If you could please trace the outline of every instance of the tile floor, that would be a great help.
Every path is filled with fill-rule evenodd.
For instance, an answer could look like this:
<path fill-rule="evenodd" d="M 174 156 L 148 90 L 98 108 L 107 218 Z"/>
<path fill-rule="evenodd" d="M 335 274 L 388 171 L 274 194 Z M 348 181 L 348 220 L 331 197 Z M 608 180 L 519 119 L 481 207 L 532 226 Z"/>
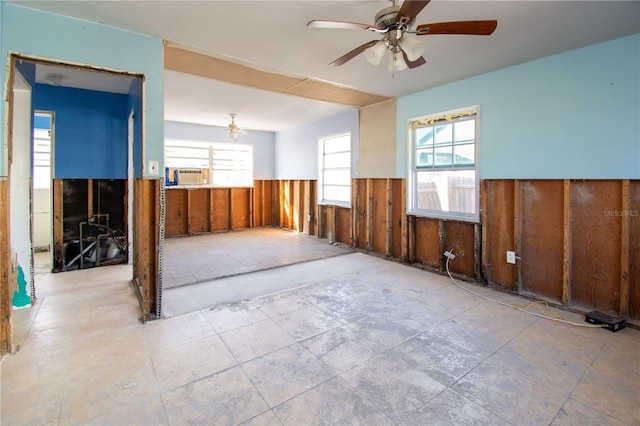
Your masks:
<path fill-rule="evenodd" d="M 269 227 L 184 237 L 173 237 L 165 239 L 164 251 L 165 259 L 163 266 L 164 270 L 164 288 L 171 288 L 260 270 L 264 270 L 349 253 L 345 248 L 328 244 L 319 244 L 316 237 L 293 233 Z"/>
<path fill-rule="evenodd" d="M 138 323 L 139 309 L 129 283 L 130 267 L 122 265 L 36 277 L 39 300 L 33 308 L 15 312 L 20 351 L 1 360 L 1 425 L 37 424 L 170 425 L 204 424 L 287 425 L 343 424 L 384 425 L 548 425 L 640 425 L 640 331 L 627 328 L 615 333 L 600 329 L 577 327 L 535 317 L 489 301 L 456 287 L 449 278 L 358 253 L 312 261 L 341 272 L 328 276 L 320 275 L 286 291 L 178 315 L 145 324 Z M 466 283 L 478 293 L 521 306 L 528 301 Z M 568 319 L 582 323 L 583 316 L 557 310 Z M 256 275 L 244 274 L 248 281 Z"/>

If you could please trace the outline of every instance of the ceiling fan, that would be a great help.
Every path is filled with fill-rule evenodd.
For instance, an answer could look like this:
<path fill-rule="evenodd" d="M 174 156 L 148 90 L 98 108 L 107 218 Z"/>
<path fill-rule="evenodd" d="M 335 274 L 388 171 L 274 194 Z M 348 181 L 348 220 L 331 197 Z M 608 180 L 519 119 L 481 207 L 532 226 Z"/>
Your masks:
<path fill-rule="evenodd" d="M 235 113 L 230 113 L 231 119 L 231 123 L 227 126 L 228 128 L 228 137 L 233 140 L 236 141 L 239 134 L 247 134 L 247 131 L 240 128 L 235 122 L 235 117 L 238 115 Z"/>
<path fill-rule="evenodd" d="M 372 40 L 352 50 L 329 64 L 335 66 L 342 65 L 360 54 L 364 52 L 366 58 L 372 65 L 379 65 L 386 50 L 391 52 L 389 67 L 391 72 L 415 68 L 427 63 L 422 55 L 425 49 L 424 43 L 416 39 L 408 37 L 407 34 L 414 34 L 418 36 L 429 35 L 457 34 L 462 35 L 491 35 L 497 27 L 497 20 L 460 21 L 423 24 L 414 27 L 416 17 L 430 1 L 405 0 L 400 7 L 396 4 L 396 0 L 392 0 L 394 5 L 384 8 L 375 15 L 375 24 L 371 25 L 360 23 L 325 20 L 313 20 L 307 23 L 307 27 L 325 29 L 350 29 L 371 31 L 384 36 L 379 40 Z"/>

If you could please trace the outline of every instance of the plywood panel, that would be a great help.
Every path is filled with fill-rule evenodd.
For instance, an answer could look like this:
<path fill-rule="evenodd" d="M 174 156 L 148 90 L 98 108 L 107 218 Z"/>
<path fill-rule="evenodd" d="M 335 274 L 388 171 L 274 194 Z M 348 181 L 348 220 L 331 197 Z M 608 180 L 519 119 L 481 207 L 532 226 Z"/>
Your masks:
<path fill-rule="evenodd" d="M 521 211 L 522 247 L 520 255 L 521 277 L 522 275 L 521 289 L 523 293 L 538 296 L 560 302 L 562 298 L 563 270 L 563 194 L 564 184 L 562 180 L 529 180 L 520 182 L 522 207 Z"/>
<path fill-rule="evenodd" d="M 461 274 L 470 277 L 475 277 L 475 266 L 474 245 L 475 241 L 474 224 L 472 223 L 444 221 L 445 233 L 445 239 L 444 246 L 445 250 L 452 250 L 457 257 L 449 263 L 450 272 Z M 444 250 L 440 254 L 441 256 L 444 252 Z"/>
<path fill-rule="evenodd" d="M 407 223 L 403 219 L 405 211 L 404 196 L 404 179 L 394 179 L 391 181 L 392 189 L 392 203 L 391 207 L 392 211 L 391 215 L 392 219 L 390 224 L 392 241 L 391 244 L 391 256 L 397 259 L 402 258 L 402 253 L 403 223 Z"/>
<path fill-rule="evenodd" d="M 440 261 L 441 257 L 440 248 L 440 220 L 417 217 L 415 220 L 415 261 L 436 269 L 440 269 Z"/>
<path fill-rule="evenodd" d="M 250 227 L 250 216 L 251 212 L 250 199 L 250 188 L 232 188 L 233 217 L 232 219 L 233 229 L 242 229 Z"/>
<path fill-rule="evenodd" d="M 486 272 L 486 279 L 490 282 L 513 288 L 515 281 L 515 269 L 513 265 L 506 262 L 506 250 L 514 250 L 514 207 L 513 202 L 514 180 L 489 180 L 482 187 L 486 193 L 481 195 L 487 197 L 483 224 L 485 228 L 486 242 L 488 248 L 485 252 L 488 258 L 483 260 Z"/>
<path fill-rule="evenodd" d="M 337 223 L 338 229 L 337 233 L 338 241 L 345 244 L 351 245 L 351 210 L 346 208 L 337 208 Z"/>
<path fill-rule="evenodd" d="M 179 188 L 166 190 L 166 200 L 165 211 L 166 215 L 165 226 L 165 236 L 182 235 L 186 235 L 188 232 L 188 209 L 187 190 Z"/>
<path fill-rule="evenodd" d="M 377 253 L 382 254 L 386 254 L 387 248 L 387 225 L 387 179 L 371 179 L 371 186 L 373 199 L 372 224 L 372 250 Z"/>
<path fill-rule="evenodd" d="M 218 188 L 214 188 L 212 191 L 212 203 L 213 231 L 221 231 L 230 229 L 230 199 L 229 195 L 230 189 Z"/>
<path fill-rule="evenodd" d="M 573 181 L 571 187 L 572 209 L 572 235 L 571 304 L 617 314 L 619 310 L 620 287 L 621 223 L 621 216 L 616 213 L 621 211 L 621 181 Z"/>
<path fill-rule="evenodd" d="M 189 228 L 190 234 L 194 234 L 210 232 L 210 226 L 209 211 L 210 207 L 209 192 L 211 190 L 203 188 L 204 189 L 195 189 L 189 190 Z"/>
<path fill-rule="evenodd" d="M 629 299 L 628 318 L 635 320 L 640 320 L 640 180 L 636 180 L 629 183 L 629 228 L 630 232 L 629 243 Z"/>

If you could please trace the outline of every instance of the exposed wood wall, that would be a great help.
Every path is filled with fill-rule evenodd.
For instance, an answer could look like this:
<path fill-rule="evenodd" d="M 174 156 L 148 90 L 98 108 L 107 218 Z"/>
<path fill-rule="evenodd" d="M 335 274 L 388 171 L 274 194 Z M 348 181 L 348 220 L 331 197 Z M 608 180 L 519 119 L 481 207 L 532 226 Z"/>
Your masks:
<path fill-rule="evenodd" d="M 498 285 L 514 292 L 572 307 L 600 310 L 640 321 L 640 181 L 608 180 L 485 180 L 481 182 L 481 224 L 405 215 L 406 181 L 402 179 L 353 179 L 352 192 L 352 208 L 317 204 L 316 181 L 303 180 L 256 181 L 251 196 L 241 191 L 231 197 L 228 189 L 208 190 L 212 202 L 199 211 L 212 220 L 197 230 L 206 232 L 252 226 L 276 226 L 346 244 L 373 253 L 440 272 L 445 270 L 444 250 L 452 250 L 458 257 L 449 265 L 451 272 L 482 282 Z M 167 202 L 167 231 L 171 214 L 181 234 L 189 234 L 189 223 L 203 223 L 188 219 L 189 203 L 207 198 L 198 195 L 189 197 L 183 191 L 172 195 L 177 200 Z M 515 251 L 518 259 L 515 265 L 506 262 L 506 251 Z M 230 220 L 232 202 L 235 220 Z"/>
<path fill-rule="evenodd" d="M 254 188 L 167 188 L 166 193 L 166 213 L 165 236 L 188 235 L 248 228 L 256 226 L 272 226 L 277 225 L 273 209 L 279 205 L 278 201 L 273 199 L 278 193 L 278 181 L 254 181 Z"/>
<path fill-rule="evenodd" d="M 143 322 L 151 319 L 156 307 L 159 258 L 158 248 L 160 240 L 160 181 L 151 179 L 136 179 L 134 183 L 134 210 L 136 217 L 133 226 L 134 265 L 133 277 L 138 287 Z"/>
<path fill-rule="evenodd" d="M 636 320 L 640 319 L 640 181 L 614 180 L 487 180 L 482 183 L 483 259 L 486 280 L 510 288 L 514 291 L 568 306 L 584 309 L 594 309 Z M 506 250 L 514 250 L 519 258 L 516 265 L 506 264 Z"/>
<path fill-rule="evenodd" d="M 0 178 L 0 353 L 12 352 L 13 336 L 13 327 L 12 297 L 15 287 L 15 277 L 13 276 L 9 232 L 9 181 L 5 178 Z"/>

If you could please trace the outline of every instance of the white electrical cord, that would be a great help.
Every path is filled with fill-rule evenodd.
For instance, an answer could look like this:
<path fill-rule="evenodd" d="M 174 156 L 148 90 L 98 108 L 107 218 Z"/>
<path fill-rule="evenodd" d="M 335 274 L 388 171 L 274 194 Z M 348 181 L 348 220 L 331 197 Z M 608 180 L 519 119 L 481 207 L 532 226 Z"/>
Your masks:
<path fill-rule="evenodd" d="M 467 288 L 458 283 L 452 276 L 449 269 L 449 261 L 456 257 L 451 251 L 447 251 L 443 254 L 447 257 L 446 264 L 446 270 L 448 275 L 455 285 L 464 290 L 470 293 L 489 301 L 491 301 L 499 304 L 537 317 L 581 327 L 596 328 L 602 328 L 606 326 L 605 324 L 592 324 L 578 323 L 559 318 L 556 318 L 529 311 L 519 306 L 510 304 L 505 302 L 490 298 Z"/>

